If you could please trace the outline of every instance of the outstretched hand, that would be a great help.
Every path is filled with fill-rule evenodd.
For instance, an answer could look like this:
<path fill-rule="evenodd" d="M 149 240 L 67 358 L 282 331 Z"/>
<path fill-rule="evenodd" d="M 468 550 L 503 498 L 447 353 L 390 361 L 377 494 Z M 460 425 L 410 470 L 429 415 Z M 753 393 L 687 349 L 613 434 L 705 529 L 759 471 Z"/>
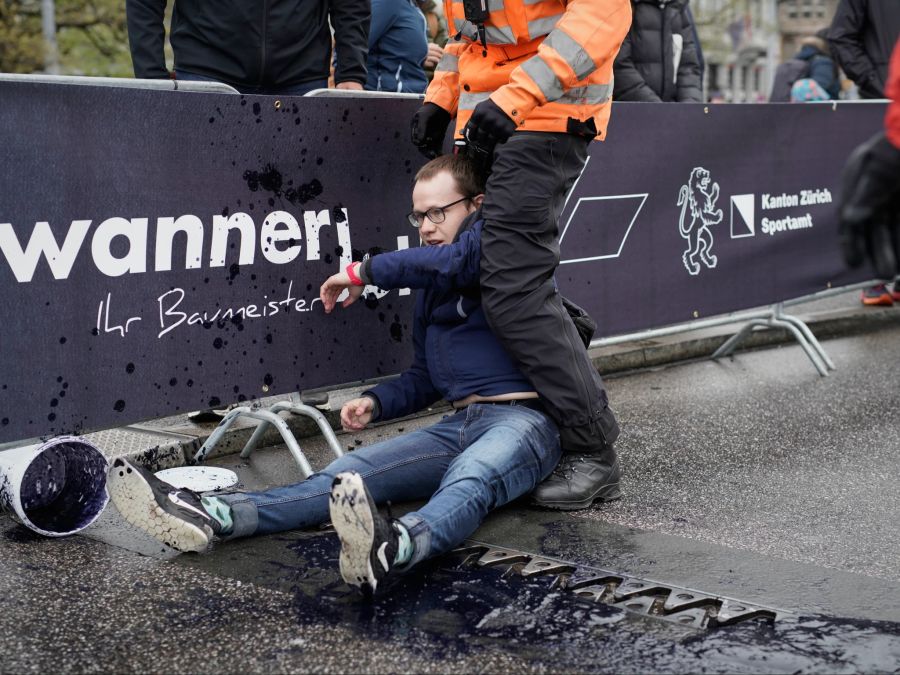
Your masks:
<path fill-rule="evenodd" d="M 342 428 L 347 431 L 358 431 L 364 429 L 367 424 L 371 421 L 374 403 L 371 397 L 366 396 L 347 401 L 342 407 L 340 416 Z"/>
<path fill-rule="evenodd" d="M 362 294 L 364 290 L 363 286 L 354 285 L 345 270 L 331 276 L 324 282 L 320 288 L 320 299 L 323 304 L 326 313 L 330 313 L 334 308 L 338 298 L 346 288 L 349 292 L 348 296 L 342 303 L 342 307 L 346 308 L 353 304 Z"/>

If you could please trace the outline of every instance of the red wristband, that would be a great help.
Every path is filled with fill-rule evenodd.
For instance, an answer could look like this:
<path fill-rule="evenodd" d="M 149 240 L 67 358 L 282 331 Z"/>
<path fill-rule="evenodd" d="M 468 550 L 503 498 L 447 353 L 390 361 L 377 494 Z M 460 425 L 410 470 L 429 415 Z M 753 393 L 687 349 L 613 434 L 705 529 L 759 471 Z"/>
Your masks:
<path fill-rule="evenodd" d="M 357 274 L 355 268 L 355 266 L 360 263 L 353 262 L 346 266 L 345 271 L 349 278 L 351 283 L 355 286 L 364 286 L 365 284 Z"/>

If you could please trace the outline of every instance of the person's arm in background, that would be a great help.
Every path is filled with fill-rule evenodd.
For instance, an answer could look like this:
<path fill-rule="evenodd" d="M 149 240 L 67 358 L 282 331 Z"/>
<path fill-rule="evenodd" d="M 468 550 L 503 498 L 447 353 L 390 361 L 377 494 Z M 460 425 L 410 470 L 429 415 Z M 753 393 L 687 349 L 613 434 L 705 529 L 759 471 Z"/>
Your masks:
<path fill-rule="evenodd" d="M 833 62 L 829 57 L 823 56 L 814 56 L 811 61 L 809 77 L 816 81 L 829 96 L 833 100 L 838 98 L 840 90 L 840 83 L 837 76 Z"/>
<path fill-rule="evenodd" d="M 392 6 L 396 0 L 371 0 L 371 17 L 368 38 L 368 49 L 371 51 L 378 43 L 381 38 L 391 27 L 396 21 L 397 15 Z"/>
<path fill-rule="evenodd" d="M 662 101 L 656 93 L 646 82 L 635 66 L 632 57 L 632 43 L 630 32 L 624 40 L 614 63 L 614 89 L 613 100 L 625 101 L 656 102 Z"/>
<path fill-rule="evenodd" d="M 876 95 L 883 96 L 884 85 L 875 66 L 864 50 L 862 33 L 866 26 L 866 0 L 840 0 L 828 32 L 828 40 L 835 59 L 850 79 L 854 81 L 860 89 L 864 89 Z"/>
<path fill-rule="evenodd" d="M 681 14 L 682 20 L 682 51 L 676 78 L 677 96 L 676 100 L 680 102 L 703 102 L 702 85 L 702 71 L 700 65 L 692 20 L 688 6 L 686 2 Z"/>
<path fill-rule="evenodd" d="M 368 38 L 370 19 L 370 4 L 364 0 L 329 0 L 329 14 L 334 31 L 336 59 L 335 78 L 336 88 L 361 90 L 366 81 L 366 63 L 368 52 Z"/>
<path fill-rule="evenodd" d="M 154 79 L 168 78 L 170 74 L 166 66 L 164 50 L 165 35 L 164 16 L 167 0 L 126 0 L 126 13 L 129 43 L 135 78 Z"/>

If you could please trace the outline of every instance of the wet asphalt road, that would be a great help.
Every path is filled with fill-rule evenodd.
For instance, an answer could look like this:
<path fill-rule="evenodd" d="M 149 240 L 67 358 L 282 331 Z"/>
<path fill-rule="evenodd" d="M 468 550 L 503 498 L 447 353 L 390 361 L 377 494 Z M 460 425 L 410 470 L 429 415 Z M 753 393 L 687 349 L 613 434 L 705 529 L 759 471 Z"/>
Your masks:
<path fill-rule="evenodd" d="M 0 518 L 0 668 L 5 672 L 83 671 L 540 672 L 896 672 L 900 667 L 900 497 L 896 488 L 900 434 L 897 349 L 900 328 L 823 343 L 839 370 L 821 379 L 797 346 L 741 354 L 718 363 L 704 361 L 609 379 L 609 390 L 623 427 L 619 448 L 626 480 L 624 500 L 575 514 L 544 512 L 516 503 L 491 516 L 473 539 L 786 610 L 792 617 L 772 624 L 749 623 L 709 630 L 693 629 L 579 599 L 570 592 L 549 588 L 549 577 L 503 576 L 498 569 L 470 567 L 453 557 L 438 560 L 403 581 L 390 597 L 369 606 L 347 590 L 336 572 L 337 545 L 329 532 L 292 533 L 222 544 L 206 556 L 146 557 L 84 537 L 48 541 Z M 285 450 L 257 452 L 248 464 L 232 456 L 217 463 L 236 468 L 250 489 L 300 478 Z M 351 445 L 429 422 L 427 418 L 340 438 Z M 321 444 L 305 444 L 315 465 L 325 459 Z"/>

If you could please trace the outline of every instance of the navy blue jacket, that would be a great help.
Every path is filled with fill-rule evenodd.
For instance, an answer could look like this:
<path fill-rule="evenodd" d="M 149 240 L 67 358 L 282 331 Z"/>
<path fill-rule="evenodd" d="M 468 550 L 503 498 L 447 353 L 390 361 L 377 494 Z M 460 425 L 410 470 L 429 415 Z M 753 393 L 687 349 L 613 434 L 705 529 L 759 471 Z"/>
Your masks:
<path fill-rule="evenodd" d="M 452 245 L 427 246 L 376 255 L 365 262 L 361 271 L 362 279 L 383 289 L 406 287 L 420 289 L 416 301 L 413 331 L 414 357 L 413 364 L 396 379 L 379 384 L 364 393 L 373 396 L 379 404 L 377 419 L 390 419 L 414 413 L 443 398 L 449 401 L 460 400 L 472 394 L 487 396 L 534 390 L 533 386 L 516 367 L 488 326 L 481 304 L 479 288 L 481 230 L 483 221 L 478 219 L 460 231 Z"/>
<path fill-rule="evenodd" d="M 426 19 L 412 0 L 371 0 L 371 25 L 369 33 L 366 90 L 394 92 L 423 93 L 429 84 L 423 66 L 428 47 Z"/>
<path fill-rule="evenodd" d="M 807 77 L 814 79 L 833 100 L 839 98 L 840 90 L 840 83 L 836 66 L 831 58 L 820 51 L 813 45 L 803 45 L 794 58 L 809 61 L 809 73 Z"/>

